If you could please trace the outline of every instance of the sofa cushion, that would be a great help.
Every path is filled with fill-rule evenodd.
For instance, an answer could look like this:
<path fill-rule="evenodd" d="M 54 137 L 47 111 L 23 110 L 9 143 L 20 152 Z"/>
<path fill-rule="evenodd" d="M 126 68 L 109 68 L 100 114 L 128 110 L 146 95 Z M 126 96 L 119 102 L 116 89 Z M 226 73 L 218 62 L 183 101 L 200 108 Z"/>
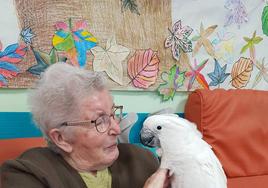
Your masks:
<path fill-rule="evenodd" d="M 37 137 L 35 138 L 24 138 L 8 139 L 4 139 L 0 140 L 0 166 L 5 160 L 12 159 L 13 159 L 17 157 L 26 150 L 35 147 L 41 147 L 46 145 L 46 144 L 45 140 L 41 137 Z"/>
<path fill-rule="evenodd" d="M 249 176 L 268 175 L 268 91 L 244 90 L 229 90 L 217 89 L 215 90 L 197 90 L 190 94 L 185 107 L 185 118 L 197 124 L 198 128 L 202 133 L 205 140 L 212 146 L 215 153 L 217 155 L 221 162 L 228 178 L 235 178 Z M 266 176 L 266 186 L 268 183 L 268 176 Z"/>
<path fill-rule="evenodd" d="M 244 177 L 228 178 L 228 188 L 266 188 L 268 184 L 268 175 L 261 175 L 257 176 L 252 176 Z"/>

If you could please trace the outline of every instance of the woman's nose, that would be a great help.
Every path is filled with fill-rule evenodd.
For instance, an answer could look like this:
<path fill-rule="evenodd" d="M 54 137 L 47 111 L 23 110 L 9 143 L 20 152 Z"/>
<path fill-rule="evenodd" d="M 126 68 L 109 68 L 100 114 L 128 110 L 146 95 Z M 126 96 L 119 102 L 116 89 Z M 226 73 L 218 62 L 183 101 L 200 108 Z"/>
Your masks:
<path fill-rule="evenodd" d="M 118 120 L 111 118 L 111 126 L 109 132 L 109 134 L 114 135 L 119 135 L 121 133 L 120 124 Z"/>

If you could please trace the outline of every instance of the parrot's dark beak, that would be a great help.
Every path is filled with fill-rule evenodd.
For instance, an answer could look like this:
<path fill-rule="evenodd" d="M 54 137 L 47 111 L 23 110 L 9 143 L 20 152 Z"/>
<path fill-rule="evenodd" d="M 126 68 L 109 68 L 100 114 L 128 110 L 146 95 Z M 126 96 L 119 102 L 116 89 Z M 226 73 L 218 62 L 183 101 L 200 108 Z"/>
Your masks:
<path fill-rule="evenodd" d="M 153 134 L 151 133 L 153 132 L 146 131 L 146 132 L 142 129 L 140 133 L 140 140 L 143 145 L 151 147 L 155 147 L 156 146 L 155 143 L 155 138 Z"/>

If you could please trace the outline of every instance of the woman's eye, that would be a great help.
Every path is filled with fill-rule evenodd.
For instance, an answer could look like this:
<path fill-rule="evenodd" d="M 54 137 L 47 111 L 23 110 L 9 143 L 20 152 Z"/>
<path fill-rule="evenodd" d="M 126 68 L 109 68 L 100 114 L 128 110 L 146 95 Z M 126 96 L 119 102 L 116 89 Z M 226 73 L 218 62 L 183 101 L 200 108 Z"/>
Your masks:
<path fill-rule="evenodd" d="M 103 119 L 104 118 L 98 118 L 95 123 L 96 123 L 96 126 L 100 125 L 104 122 Z"/>

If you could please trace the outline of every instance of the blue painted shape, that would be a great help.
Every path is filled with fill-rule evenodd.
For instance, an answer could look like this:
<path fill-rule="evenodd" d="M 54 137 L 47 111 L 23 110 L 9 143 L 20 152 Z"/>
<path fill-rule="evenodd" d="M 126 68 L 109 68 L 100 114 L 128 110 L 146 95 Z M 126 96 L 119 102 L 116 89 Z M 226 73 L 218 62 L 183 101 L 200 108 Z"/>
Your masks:
<path fill-rule="evenodd" d="M 42 134 L 40 130 L 36 127 L 32 120 L 31 115 L 29 112 L 0 112 L 0 139 L 6 139 L 19 138 L 38 137 L 42 136 Z"/>
<path fill-rule="evenodd" d="M 140 140 L 139 133 L 142 127 L 144 120 L 147 118 L 148 114 L 149 113 L 138 113 L 138 119 L 137 121 L 133 126 L 130 131 L 129 135 L 129 139 L 130 143 L 141 143 Z"/>
<path fill-rule="evenodd" d="M 42 135 L 41 131 L 37 128 L 32 120 L 31 113 L 27 112 L 0 112 L 0 139 L 24 138 L 37 137 L 41 137 Z M 140 142 L 139 133 L 142 126 L 143 121 L 145 120 L 148 115 L 148 113 L 138 113 L 138 120 L 132 128 L 129 137 L 130 143 L 135 143 L 139 144 Z M 180 113 L 179 116 L 183 117 L 184 114 Z"/>

